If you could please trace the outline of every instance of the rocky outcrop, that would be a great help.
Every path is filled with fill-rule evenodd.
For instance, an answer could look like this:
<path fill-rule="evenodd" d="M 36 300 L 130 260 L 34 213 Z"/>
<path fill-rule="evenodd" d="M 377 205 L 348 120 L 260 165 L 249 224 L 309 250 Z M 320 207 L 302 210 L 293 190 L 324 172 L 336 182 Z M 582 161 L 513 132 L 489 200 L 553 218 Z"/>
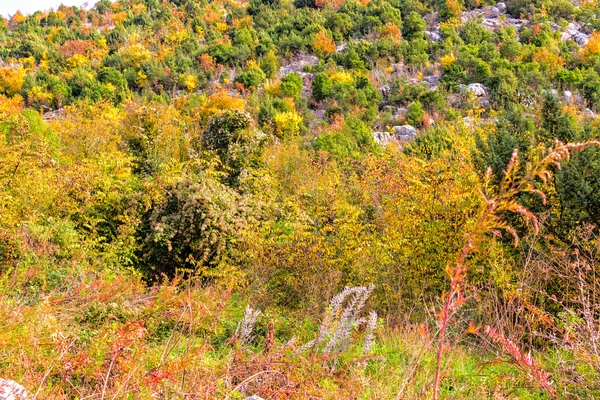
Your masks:
<path fill-rule="evenodd" d="M 291 73 L 298 72 L 303 72 L 305 67 L 311 65 L 315 65 L 319 62 L 319 58 L 315 56 L 302 53 L 296 55 L 285 64 L 280 67 L 279 73 L 281 76 L 285 76 Z"/>
<path fill-rule="evenodd" d="M 487 87 L 480 83 L 473 83 L 466 86 L 466 90 L 468 93 L 472 93 L 477 97 L 487 97 L 489 93 L 489 89 Z"/>
<path fill-rule="evenodd" d="M 580 46 L 584 46 L 589 40 L 590 35 L 584 32 L 579 24 L 575 23 L 570 23 L 567 27 L 565 31 L 561 35 L 561 40 L 565 41 L 569 40 L 573 40 Z"/>
<path fill-rule="evenodd" d="M 491 31 L 494 31 L 501 28 L 513 26 L 517 32 L 527 21 L 513 17 L 506 13 L 506 3 L 501 2 L 494 6 L 487 6 L 482 8 L 464 12 L 462 16 L 462 22 L 465 23 L 471 20 L 476 20 L 481 18 L 481 25 L 485 28 Z"/>
<path fill-rule="evenodd" d="M 413 126 L 406 124 L 407 125 L 398 126 L 394 126 L 393 131 L 393 136 L 395 140 L 403 141 L 407 141 L 411 140 L 415 138 L 417 134 L 417 130 Z"/>
<path fill-rule="evenodd" d="M 374 141 L 383 147 L 387 146 L 387 145 L 391 140 L 392 142 L 392 137 L 389 132 L 373 132 L 373 137 Z"/>
<path fill-rule="evenodd" d="M 0 400 L 21 400 L 26 399 L 29 395 L 26 389 L 21 385 L 14 381 L 0 378 Z"/>

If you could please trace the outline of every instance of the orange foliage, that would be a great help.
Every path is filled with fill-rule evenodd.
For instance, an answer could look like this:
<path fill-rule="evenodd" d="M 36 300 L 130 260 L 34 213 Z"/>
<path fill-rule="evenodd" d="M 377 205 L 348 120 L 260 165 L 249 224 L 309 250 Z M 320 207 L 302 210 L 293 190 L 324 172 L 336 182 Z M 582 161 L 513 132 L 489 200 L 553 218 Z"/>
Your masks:
<path fill-rule="evenodd" d="M 316 34 L 313 42 L 313 46 L 316 54 L 320 56 L 324 56 L 333 53 L 336 49 L 335 41 L 330 37 L 325 30 L 322 30 Z"/>
<path fill-rule="evenodd" d="M 127 17 L 127 14 L 124 12 L 121 12 L 114 14 L 112 20 L 113 18 L 113 23 L 116 25 L 125 21 Z"/>
<path fill-rule="evenodd" d="M 59 47 L 59 54 L 65 58 L 69 58 L 77 54 L 82 55 L 88 55 L 91 50 L 96 46 L 94 42 L 90 40 L 67 40 L 63 45 Z"/>
<path fill-rule="evenodd" d="M 390 38 L 394 40 L 395 41 L 400 41 L 402 38 L 402 36 L 400 28 L 395 24 L 391 22 L 388 22 L 382 27 L 381 32 L 381 37 L 386 38 Z"/>
<path fill-rule="evenodd" d="M 330 7 L 336 10 L 344 3 L 344 0 L 315 0 L 315 5 L 319 8 L 324 9 L 322 8 Z"/>
<path fill-rule="evenodd" d="M 591 34 L 588 43 L 584 47 L 581 52 L 583 57 L 586 58 L 591 57 L 597 54 L 600 54 L 600 31 L 596 31 Z"/>
<path fill-rule="evenodd" d="M 23 107 L 23 101 L 22 97 L 18 95 L 10 98 L 0 94 L 0 119 L 5 119 L 12 115 L 15 115 L 21 112 Z"/>
<path fill-rule="evenodd" d="M 541 65 L 542 69 L 548 71 L 555 73 L 556 71 L 564 65 L 564 58 L 552 52 L 545 47 L 539 49 L 533 53 L 533 60 Z"/>

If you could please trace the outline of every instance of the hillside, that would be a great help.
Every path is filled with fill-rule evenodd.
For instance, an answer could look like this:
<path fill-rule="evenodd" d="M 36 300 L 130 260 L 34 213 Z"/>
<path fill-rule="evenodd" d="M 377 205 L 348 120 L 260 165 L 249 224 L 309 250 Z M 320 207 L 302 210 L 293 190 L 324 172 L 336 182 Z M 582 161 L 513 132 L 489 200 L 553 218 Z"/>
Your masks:
<path fill-rule="evenodd" d="M 600 9 L 596 1 L 549 0 L 492 2 L 481 0 L 211 0 L 104 0 L 85 8 L 65 7 L 0 20 L 0 322 L 0 377 L 21 383 L 32 399 L 242 399 L 254 395 L 266 399 L 591 399 L 600 397 L 600 286 L 597 257 L 600 202 Z"/>

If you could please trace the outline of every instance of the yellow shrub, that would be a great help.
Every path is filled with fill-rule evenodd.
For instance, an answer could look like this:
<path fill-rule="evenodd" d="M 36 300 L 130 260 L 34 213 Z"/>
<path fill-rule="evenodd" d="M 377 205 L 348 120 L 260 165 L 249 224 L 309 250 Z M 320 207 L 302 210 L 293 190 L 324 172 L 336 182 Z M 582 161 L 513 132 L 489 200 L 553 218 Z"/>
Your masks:
<path fill-rule="evenodd" d="M 294 111 L 288 112 L 283 112 L 275 114 L 274 118 L 276 134 L 282 138 L 294 136 L 299 134 L 300 132 L 302 121 L 302 117 Z"/>
<path fill-rule="evenodd" d="M 67 67 L 74 69 L 80 67 L 85 66 L 88 62 L 89 61 L 87 57 L 81 54 L 76 54 L 66 60 L 66 63 Z"/>
<path fill-rule="evenodd" d="M 446 68 L 450 66 L 456 62 L 457 61 L 456 57 L 452 54 L 450 54 L 448 55 L 443 56 L 440 58 L 441 66 L 444 68 Z"/>
<path fill-rule="evenodd" d="M 12 67 L 2 67 L 0 70 L 0 92 L 9 96 L 19 93 L 24 82 L 26 73 L 23 67 L 14 68 Z"/>
<path fill-rule="evenodd" d="M 348 83 L 352 83 L 354 80 L 351 74 L 345 71 L 338 71 L 340 72 L 336 72 L 329 77 L 332 82 L 336 82 L 342 84 Z"/>

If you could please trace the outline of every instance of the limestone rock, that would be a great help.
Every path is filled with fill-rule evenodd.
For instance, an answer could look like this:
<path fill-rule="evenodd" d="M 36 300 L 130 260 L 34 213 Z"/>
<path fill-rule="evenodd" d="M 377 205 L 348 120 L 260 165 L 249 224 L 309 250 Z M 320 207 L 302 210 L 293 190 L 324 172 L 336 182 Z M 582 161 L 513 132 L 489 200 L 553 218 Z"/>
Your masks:
<path fill-rule="evenodd" d="M 28 398 L 28 393 L 26 389 L 21 385 L 14 381 L 0 378 L 0 400 L 20 400 Z"/>
<path fill-rule="evenodd" d="M 474 84 L 469 84 L 466 88 L 467 91 L 472 93 L 476 96 L 479 97 L 483 97 L 487 96 L 488 92 L 488 88 L 483 85 L 480 83 L 472 83 Z"/>
<path fill-rule="evenodd" d="M 403 125 L 401 126 L 395 126 L 393 135 L 396 140 L 404 141 L 408 141 L 413 139 L 417 134 L 417 129 L 410 125 Z"/>
<path fill-rule="evenodd" d="M 384 147 L 392 140 L 392 137 L 389 132 L 373 132 L 373 140 L 381 146 Z"/>

